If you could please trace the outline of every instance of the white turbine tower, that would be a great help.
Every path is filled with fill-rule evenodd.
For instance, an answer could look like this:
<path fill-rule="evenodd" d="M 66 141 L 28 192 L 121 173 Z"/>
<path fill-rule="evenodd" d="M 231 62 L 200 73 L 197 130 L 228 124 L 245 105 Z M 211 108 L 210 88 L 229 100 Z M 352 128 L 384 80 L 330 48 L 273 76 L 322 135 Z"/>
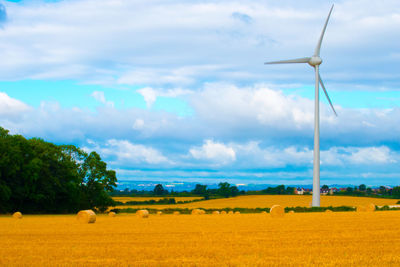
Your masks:
<path fill-rule="evenodd" d="M 329 97 L 319 73 L 319 66 L 322 62 L 322 59 L 320 57 L 320 51 L 321 45 L 328 22 L 333 9 L 334 5 L 332 5 L 324 26 L 316 48 L 312 57 L 309 57 L 287 60 L 268 62 L 264 64 L 275 64 L 298 63 L 307 63 L 315 69 L 315 100 L 314 137 L 314 148 L 313 171 L 313 189 L 312 206 L 320 207 L 320 149 L 319 126 L 319 83 L 321 86 L 335 115 L 338 116 Z"/>

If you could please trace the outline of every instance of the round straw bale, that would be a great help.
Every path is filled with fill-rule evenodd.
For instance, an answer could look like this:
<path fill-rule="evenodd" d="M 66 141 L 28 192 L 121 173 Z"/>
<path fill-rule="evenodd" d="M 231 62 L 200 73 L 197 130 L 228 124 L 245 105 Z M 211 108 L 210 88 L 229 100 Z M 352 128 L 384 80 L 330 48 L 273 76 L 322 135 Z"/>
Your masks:
<path fill-rule="evenodd" d="M 205 214 L 205 211 L 201 209 L 193 209 L 191 213 L 193 215 L 201 215 Z"/>
<path fill-rule="evenodd" d="M 367 210 L 365 206 L 360 206 L 362 205 L 358 206 L 357 205 L 356 211 L 359 212 L 366 212 Z"/>
<path fill-rule="evenodd" d="M 114 212 L 110 212 L 108 213 L 109 217 L 116 217 L 116 213 Z"/>
<path fill-rule="evenodd" d="M 157 214 L 158 215 L 162 215 L 163 214 L 162 211 L 157 211 L 156 215 Z"/>
<path fill-rule="evenodd" d="M 228 214 L 234 214 L 234 212 L 233 211 L 229 211 Z"/>
<path fill-rule="evenodd" d="M 82 210 L 78 212 L 77 216 L 77 220 L 82 223 L 95 223 L 96 219 L 96 215 L 94 211 L 92 210 Z"/>
<path fill-rule="evenodd" d="M 278 205 L 273 205 L 270 210 L 270 213 L 272 217 L 283 217 L 285 213 L 284 208 L 282 206 Z"/>
<path fill-rule="evenodd" d="M 228 213 L 225 211 L 221 211 L 220 215 L 221 214 L 222 215 L 226 215 Z"/>
<path fill-rule="evenodd" d="M 234 214 L 241 214 L 239 213 L 241 212 L 238 211 L 234 212 Z"/>
<path fill-rule="evenodd" d="M 136 215 L 142 218 L 147 218 L 149 217 L 149 213 L 148 210 L 142 209 L 144 210 L 138 210 L 136 213 Z"/>
<path fill-rule="evenodd" d="M 367 212 L 374 212 L 376 208 L 375 204 L 371 203 L 367 204 L 365 207 Z"/>
<path fill-rule="evenodd" d="M 219 211 L 213 211 L 212 214 L 217 215 L 221 214 L 220 213 Z"/>
<path fill-rule="evenodd" d="M 334 212 L 330 209 L 326 209 L 325 212 L 329 213 Z"/>
<path fill-rule="evenodd" d="M 13 218 L 18 219 L 22 219 L 22 213 L 20 212 L 17 212 L 13 213 L 12 217 L 13 215 Z"/>
<path fill-rule="evenodd" d="M 267 214 L 267 212 L 266 211 L 262 211 L 261 214 Z"/>
<path fill-rule="evenodd" d="M 181 213 L 179 211 L 175 211 L 174 210 L 173 215 L 179 215 Z"/>
<path fill-rule="evenodd" d="M 292 214 L 296 212 L 294 210 L 290 210 L 288 213 Z"/>

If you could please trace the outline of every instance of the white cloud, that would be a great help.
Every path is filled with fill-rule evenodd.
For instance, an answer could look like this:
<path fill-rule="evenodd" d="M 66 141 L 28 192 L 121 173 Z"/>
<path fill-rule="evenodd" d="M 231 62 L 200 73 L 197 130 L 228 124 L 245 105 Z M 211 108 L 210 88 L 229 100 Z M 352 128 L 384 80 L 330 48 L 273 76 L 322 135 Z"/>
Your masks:
<path fill-rule="evenodd" d="M 188 90 L 184 90 L 180 88 L 171 89 L 165 90 L 155 89 L 150 87 L 147 87 L 137 90 L 138 94 L 139 93 L 143 96 L 147 106 L 149 108 L 153 105 L 157 98 L 158 97 L 169 97 L 174 98 L 192 93 L 192 92 Z"/>
<path fill-rule="evenodd" d="M 92 97 L 101 103 L 105 104 L 106 102 L 106 101 L 105 97 L 104 92 L 100 91 L 94 91 L 91 95 Z"/>
<path fill-rule="evenodd" d="M 309 129 L 313 127 L 314 115 L 314 101 L 305 98 L 297 97 L 291 95 L 287 96 L 281 91 L 272 90 L 264 85 L 256 85 L 252 87 L 239 87 L 229 84 L 214 83 L 212 84 L 207 84 L 201 92 L 194 94 L 189 98 L 190 102 L 199 116 L 206 120 L 219 124 L 223 123 L 225 127 L 234 123 L 240 125 L 255 124 L 269 126 L 276 128 L 287 129 Z M 321 121 L 335 125 L 334 115 L 321 103 L 322 109 Z"/>
<path fill-rule="evenodd" d="M 4 118 L 14 118 L 15 116 L 19 116 L 28 111 L 31 109 L 29 106 L 22 102 L 7 95 L 6 93 L 0 92 L 0 116 Z"/>
<path fill-rule="evenodd" d="M 144 125 L 145 124 L 143 119 L 136 119 L 132 127 L 133 129 L 138 130 L 139 130 L 143 129 Z"/>
<path fill-rule="evenodd" d="M 100 91 L 94 91 L 91 95 L 94 99 L 103 104 L 106 105 L 113 107 L 114 105 L 115 104 L 111 101 L 107 101 L 105 97 L 104 92 Z"/>
<path fill-rule="evenodd" d="M 44 4 L 38 1 L 19 4 L 3 2 L 7 9 L 8 21 L 0 32 L 0 78 L 15 79 L 37 78 L 74 79 L 110 83 L 136 84 L 142 86 L 159 86 L 165 84 L 186 85 L 205 80 L 259 82 L 269 80 L 284 82 L 293 81 L 309 84 L 312 76 L 310 68 L 307 72 L 304 66 L 276 66 L 272 68 L 262 65 L 263 60 L 306 56 L 312 54 L 330 4 L 314 0 L 288 3 L 250 0 L 238 2 L 220 1 L 193 2 L 189 1 L 148 1 L 140 3 L 136 1 L 92 0 L 81 0 Z M 366 0 L 341 2 L 336 5 L 324 40 L 323 55 L 325 60 L 323 74 L 337 83 L 349 82 L 354 85 L 356 74 L 363 79 L 356 84 L 371 84 L 371 79 L 379 84 L 383 74 L 398 85 L 398 76 L 393 64 L 395 57 L 387 56 L 398 54 L 397 44 L 400 38 L 394 33 L 400 27 L 399 6 L 396 0 L 378 1 L 372 4 Z M 336 77 L 347 76 L 346 82 Z M 381 64 L 367 64 L 375 61 Z"/>
<path fill-rule="evenodd" d="M 221 143 L 215 142 L 212 140 L 205 140 L 204 144 L 200 147 L 195 147 L 191 148 L 189 152 L 193 158 L 200 160 L 208 160 L 215 163 L 220 164 L 225 164 L 230 163 L 236 160 L 236 154 L 233 148 Z"/>
<path fill-rule="evenodd" d="M 110 139 L 102 146 L 98 144 L 93 145 L 92 142 L 92 147 L 86 148 L 87 150 L 96 149 L 103 156 L 107 158 L 116 158 L 112 162 L 112 164 L 117 165 L 124 165 L 126 166 L 135 165 L 139 163 L 143 163 L 152 165 L 157 164 L 171 164 L 172 162 L 165 157 L 161 152 L 151 147 L 139 144 L 134 144 L 126 140 L 122 140 Z"/>

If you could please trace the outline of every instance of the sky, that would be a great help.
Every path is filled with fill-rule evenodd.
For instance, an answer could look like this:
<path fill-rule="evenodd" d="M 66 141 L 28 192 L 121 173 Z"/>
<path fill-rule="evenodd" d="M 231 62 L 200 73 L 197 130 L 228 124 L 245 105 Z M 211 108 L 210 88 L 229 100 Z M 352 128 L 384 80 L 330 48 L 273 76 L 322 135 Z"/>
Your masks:
<path fill-rule="evenodd" d="M 321 48 L 321 75 L 338 115 L 333 114 L 324 95 L 320 93 L 321 184 L 399 185 L 400 178 L 400 2 L 396 0 L 375 1 L 359 0 L 337 1 L 294 1 L 156 0 L 139 1 L 133 0 L 54 0 L 10 1 L 0 0 L 0 126 L 28 138 L 37 137 L 59 144 L 74 144 L 88 151 L 97 151 L 120 180 L 193 181 L 207 183 L 226 181 L 233 183 L 312 184 L 314 100 L 314 71 L 308 64 L 264 65 L 266 61 L 312 56 L 331 4 L 335 4 Z"/>

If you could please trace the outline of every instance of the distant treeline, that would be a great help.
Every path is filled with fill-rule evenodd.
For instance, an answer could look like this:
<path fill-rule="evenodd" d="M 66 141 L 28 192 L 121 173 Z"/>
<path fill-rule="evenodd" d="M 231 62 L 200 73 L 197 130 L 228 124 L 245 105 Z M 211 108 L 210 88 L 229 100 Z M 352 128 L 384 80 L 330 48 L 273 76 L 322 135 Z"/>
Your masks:
<path fill-rule="evenodd" d="M 194 189 L 190 191 L 174 192 L 173 190 L 169 191 L 165 189 L 160 183 L 156 185 L 153 190 L 149 191 L 141 190 L 143 191 L 125 189 L 124 191 L 116 191 L 109 193 L 113 196 L 143 196 L 152 197 L 156 196 L 173 197 L 189 197 L 200 196 L 207 200 L 211 198 L 232 197 L 240 195 L 291 195 L 295 194 L 296 187 L 281 185 L 273 187 L 269 187 L 265 189 L 256 191 L 249 191 L 239 190 L 237 187 L 226 182 L 219 184 L 217 189 L 211 189 L 207 188 L 207 185 L 197 184 Z M 400 198 L 400 187 L 388 188 L 384 186 L 373 189 L 363 184 L 359 186 L 353 187 L 348 187 L 339 191 L 333 191 L 329 194 L 335 195 L 356 196 L 383 198 Z M 329 186 L 323 185 L 320 190 L 325 193 L 330 192 Z M 302 194 L 306 195 L 311 193 L 311 191 L 304 191 Z M 156 202 L 151 204 L 157 204 Z"/>
<path fill-rule="evenodd" d="M 115 201 L 115 204 L 118 205 L 165 205 L 178 204 L 182 204 L 196 202 L 204 200 L 205 199 L 196 199 L 181 201 L 176 201 L 176 199 L 174 198 L 161 198 L 163 199 L 155 200 L 153 199 L 141 201 L 126 201 L 128 202 Z"/>
<path fill-rule="evenodd" d="M 110 196 L 128 196 L 133 197 L 137 196 L 148 197 L 152 197 L 156 196 L 161 197 L 203 197 L 205 200 L 213 198 L 234 197 L 240 195 L 262 195 L 266 194 L 271 195 L 290 195 L 294 194 L 294 187 L 287 187 L 283 185 L 279 185 L 275 187 L 269 187 L 263 190 L 257 191 L 249 191 L 239 190 L 236 185 L 232 185 L 226 182 L 222 182 L 218 184 L 218 189 L 209 189 L 207 185 L 197 184 L 193 190 L 189 191 L 176 192 L 172 190 L 170 191 L 166 190 L 161 184 L 157 184 L 152 191 L 148 191 L 142 190 L 143 191 L 125 189 L 124 191 L 116 191 L 110 192 Z M 162 202 L 168 201 L 166 200 L 160 200 L 156 203 L 156 202 L 150 203 L 152 204 L 167 204 Z M 143 204 L 143 201 L 140 201 L 140 204 Z"/>
<path fill-rule="evenodd" d="M 344 190 L 338 191 L 333 193 L 334 195 L 355 196 L 365 197 L 386 198 L 400 198 L 400 186 L 397 186 L 392 188 L 388 188 L 384 186 L 378 186 L 380 187 L 374 189 L 366 186 L 365 184 L 361 184 L 361 185 L 353 187 L 348 187 Z M 328 191 L 329 189 L 328 185 L 324 185 L 323 188 L 325 187 Z"/>
<path fill-rule="evenodd" d="M 25 213 L 68 213 L 75 212 L 81 209 L 94 209 L 103 211 L 115 203 L 108 194 L 116 185 L 116 173 L 112 170 L 107 170 L 107 166 L 96 152 L 87 153 L 73 145 L 56 145 L 37 138 L 27 139 L 20 135 L 10 135 L 8 131 L 0 127 L 0 213 L 7 213 L 18 211 Z"/>

